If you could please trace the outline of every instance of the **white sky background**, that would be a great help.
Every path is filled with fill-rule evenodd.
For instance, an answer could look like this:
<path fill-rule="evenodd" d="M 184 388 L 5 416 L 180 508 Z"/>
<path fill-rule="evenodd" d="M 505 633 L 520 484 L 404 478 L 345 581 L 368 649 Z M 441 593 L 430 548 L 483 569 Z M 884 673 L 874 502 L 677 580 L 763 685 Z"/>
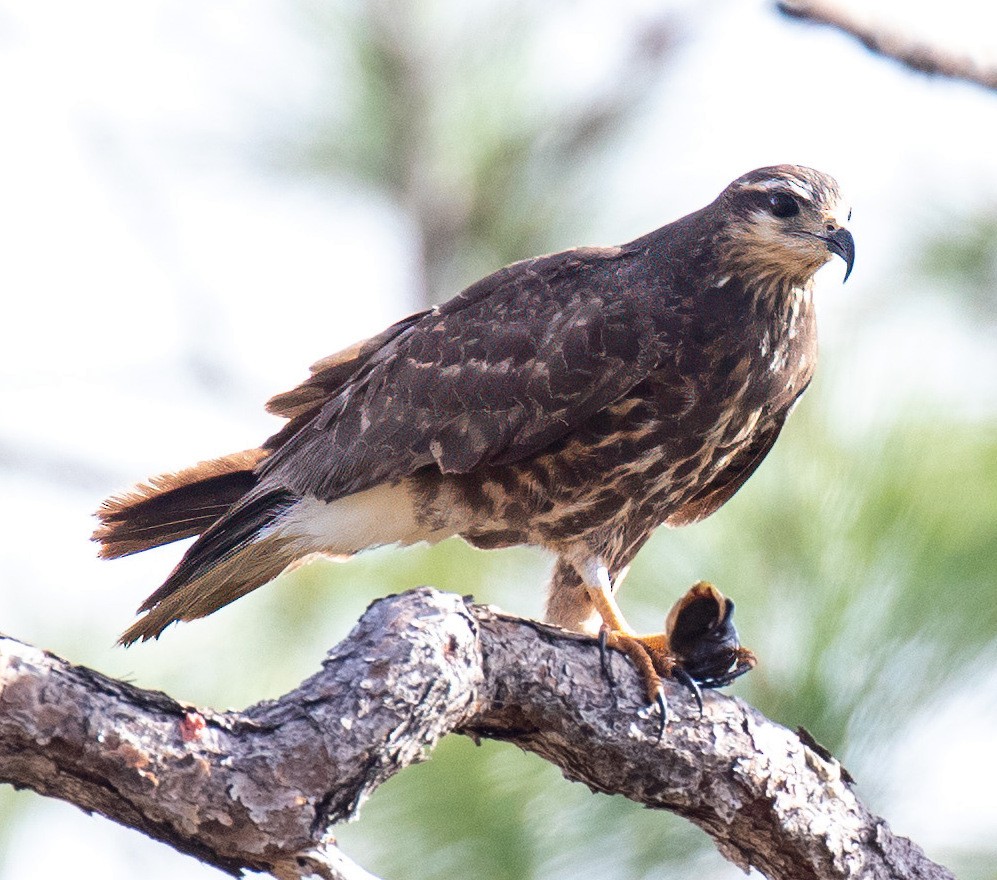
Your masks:
<path fill-rule="evenodd" d="M 93 560 L 90 513 L 101 496 L 147 474 L 257 443 L 275 427 L 262 409 L 264 399 L 303 378 L 308 363 L 388 324 L 415 306 L 410 278 L 414 249 L 403 217 L 363 193 L 268 172 L 258 139 L 302 118 L 318 91 L 316 47 L 304 39 L 296 7 L 271 0 L 240 2 L 0 2 L 0 357 L 0 573 L 0 629 L 83 662 L 65 620 L 105 618 L 107 650 L 139 601 L 171 564 L 155 554 L 111 566 Z M 891 272 L 916 256 L 907 249 L 920 233 L 997 204 L 997 98 L 977 88 L 913 76 L 833 33 L 794 25 L 771 13 L 763 2 L 711 2 L 676 6 L 691 13 L 690 34 L 658 100 L 605 183 L 604 200 L 586 220 L 592 238 L 563 245 L 624 241 L 708 202 L 729 180 L 752 167 L 786 161 L 810 164 L 835 174 L 852 197 L 858 254 L 854 277 L 841 289 L 839 265 L 828 270 L 820 305 L 825 363 L 835 358 L 863 402 L 852 419 L 894 403 L 892 388 L 950 397 L 968 361 L 982 379 L 951 404 L 971 415 L 993 415 L 997 409 L 997 347 L 966 335 L 946 317 L 913 312 L 876 335 L 853 325 Z M 38 804 L 15 838 L 5 879 L 97 874 L 110 880 L 135 876 L 220 876 L 72 808 Z M 906 808 L 901 829 L 929 848 L 956 841 L 973 815 L 972 834 L 997 834 L 994 807 L 965 801 L 930 742 L 911 742 L 908 752 L 926 768 L 917 790 L 900 785 L 906 803 L 945 803 L 942 818 Z M 997 6 L 966 2 L 875 4 L 934 41 L 997 58 Z M 603 18 L 604 5 L 590 2 L 560 16 L 548 50 L 562 68 L 568 95 L 583 90 L 625 28 Z M 613 3 L 614 21 L 625 22 L 659 4 Z M 981 790 L 997 788 L 994 767 L 976 764 L 973 772 L 994 777 Z M 926 359 L 923 343 L 929 331 L 940 346 Z M 950 753 L 980 746 L 951 744 Z"/>

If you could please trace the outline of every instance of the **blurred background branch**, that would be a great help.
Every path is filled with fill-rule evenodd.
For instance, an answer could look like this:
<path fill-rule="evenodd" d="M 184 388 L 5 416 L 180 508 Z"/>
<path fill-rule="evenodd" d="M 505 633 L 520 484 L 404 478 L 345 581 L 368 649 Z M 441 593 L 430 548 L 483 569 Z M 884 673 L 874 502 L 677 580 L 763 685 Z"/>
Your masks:
<path fill-rule="evenodd" d="M 829 26 L 855 38 L 871 52 L 893 60 L 920 73 L 964 80 L 997 91 L 997 63 L 978 63 L 968 56 L 952 54 L 940 46 L 894 31 L 883 25 L 872 22 L 867 9 L 854 15 L 837 4 L 821 0 L 778 0 L 776 6 L 785 15 L 820 25 Z"/>

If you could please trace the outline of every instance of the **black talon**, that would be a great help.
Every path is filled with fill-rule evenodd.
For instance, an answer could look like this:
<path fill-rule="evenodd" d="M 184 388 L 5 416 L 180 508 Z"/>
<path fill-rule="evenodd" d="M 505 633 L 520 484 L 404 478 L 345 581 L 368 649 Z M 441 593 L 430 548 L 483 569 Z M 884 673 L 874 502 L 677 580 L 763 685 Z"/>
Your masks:
<path fill-rule="evenodd" d="M 655 701 L 660 713 L 660 720 L 658 728 L 656 742 L 660 743 L 662 739 L 667 721 L 667 704 L 665 698 L 663 689 L 659 686 L 656 694 Z"/>
<path fill-rule="evenodd" d="M 602 627 L 599 632 L 598 641 L 600 652 L 600 662 L 602 670 L 611 687 L 615 688 L 616 684 L 614 677 L 611 670 L 611 655 L 607 648 L 608 636 L 608 631 L 606 627 Z"/>
<path fill-rule="evenodd" d="M 701 717 L 704 711 L 704 707 L 701 688 L 698 682 L 681 666 L 676 666 L 671 670 L 671 675 L 688 689 L 694 697 L 699 709 Z"/>

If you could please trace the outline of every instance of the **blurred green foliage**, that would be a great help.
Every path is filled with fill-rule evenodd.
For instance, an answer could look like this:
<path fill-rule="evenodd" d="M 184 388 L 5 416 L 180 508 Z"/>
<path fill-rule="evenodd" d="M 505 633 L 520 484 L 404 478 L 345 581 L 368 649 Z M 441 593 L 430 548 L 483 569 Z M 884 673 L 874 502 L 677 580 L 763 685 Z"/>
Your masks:
<path fill-rule="evenodd" d="M 997 211 L 975 212 L 969 216 L 956 219 L 952 226 L 941 232 L 928 244 L 917 268 L 936 291 L 939 285 L 959 294 L 956 303 L 961 302 L 971 319 L 992 327 L 997 321 Z"/>

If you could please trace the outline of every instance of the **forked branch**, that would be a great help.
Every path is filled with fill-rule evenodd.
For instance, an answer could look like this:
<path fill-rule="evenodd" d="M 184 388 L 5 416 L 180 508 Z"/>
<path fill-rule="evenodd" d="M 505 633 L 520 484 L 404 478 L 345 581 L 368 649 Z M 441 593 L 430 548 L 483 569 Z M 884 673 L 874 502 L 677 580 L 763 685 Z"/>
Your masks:
<path fill-rule="evenodd" d="M 771 878 L 919 878 L 941 880 L 952 876 L 865 808 L 842 777 L 841 768 L 739 700 L 708 692 L 703 718 L 681 687 L 668 693 L 673 715 L 659 744 L 655 719 L 638 716 L 640 684 L 621 657 L 615 660 L 618 685 L 611 689 L 601 673 L 597 648 L 591 640 L 510 616 L 431 589 L 422 589 L 373 603 L 347 639 L 329 653 L 320 671 L 284 697 L 237 712 L 218 713 L 183 705 L 161 693 L 141 690 L 10 639 L 0 638 L 0 781 L 60 798 L 124 824 L 232 874 L 251 868 L 283 877 L 371 878 L 335 848 L 331 828 L 354 814 L 371 791 L 401 768 L 422 758 L 448 732 L 507 740 L 558 765 L 567 777 L 601 791 L 681 814 L 709 832 L 726 858 L 746 869 L 752 865 Z"/>

